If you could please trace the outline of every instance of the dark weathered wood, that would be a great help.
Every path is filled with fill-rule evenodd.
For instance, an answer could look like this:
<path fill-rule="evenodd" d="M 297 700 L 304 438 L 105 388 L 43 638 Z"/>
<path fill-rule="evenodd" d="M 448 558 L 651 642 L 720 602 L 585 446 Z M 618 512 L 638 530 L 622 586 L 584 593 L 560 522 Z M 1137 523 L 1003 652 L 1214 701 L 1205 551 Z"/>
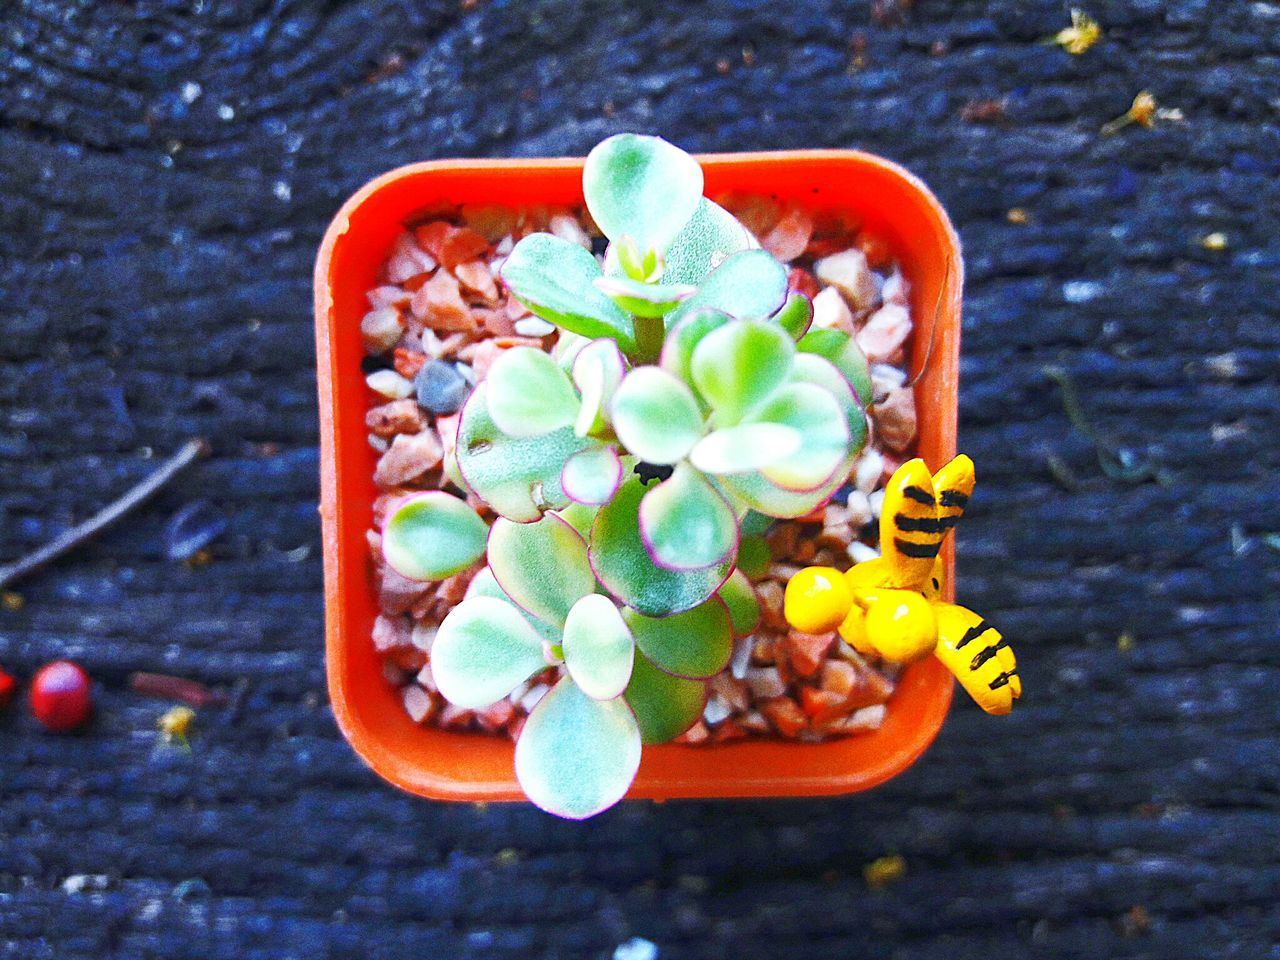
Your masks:
<path fill-rule="evenodd" d="M 98 719 L 82 737 L 42 735 L 19 706 L 0 718 L 0 957 L 604 957 L 631 935 L 649 938 L 669 957 L 1261 957 L 1280 943 L 1280 554 L 1263 537 L 1280 529 L 1280 300 L 1280 10 L 1273 3 L 1095 2 L 1106 39 L 1080 58 L 1040 42 L 1068 21 L 1062 2 L 915 0 L 901 28 L 874 22 L 869 2 L 644 4 L 592 2 L 247 4 L 162 0 L 145 5 L 27 0 L 0 9 L 0 556 L 8 562 L 100 508 L 190 435 L 207 436 L 216 452 L 122 525 L 20 585 L 26 606 L 0 612 L 0 664 L 24 678 L 55 655 L 79 658 L 100 682 Z M 559 823 L 524 807 L 436 806 L 395 793 L 363 769 L 337 733 L 324 700 L 309 270 L 316 243 L 338 203 L 368 178 L 399 163 L 439 156 L 572 154 L 623 128 L 659 132 L 694 150 L 861 145 L 906 163 L 934 187 L 962 230 L 967 259 L 961 446 L 979 463 L 979 493 L 959 535 L 963 599 L 998 623 L 1019 651 L 1027 696 L 1011 719 L 996 722 L 959 702 L 936 747 L 909 773 L 871 794 L 823 802 L 628 804 L 584 826 Z M 133 670 L 184 674 L 229 692 L 228 705 L 201 710 L 191 754 L 159 745 L 153 726 L 164 705 L 128 691 Z M 1096 430 L 1172 473 L 1169 486 L 1108 481 L 1042 370 L 1052 363 L 1070 371 Z M 164 522 L 193 498 L 210 499 L 230 522 L 210 565 L 191 569 L 163 560 Z M 1104 138 L 1097 131 L 1144 87 L 1187 118 Z M 883 891 L 866 890 L 861 866 L 890 851 L 906 857 L 907 877 Z M 1004 119 L 964 120 L 967 103 L 1004 99 Z M 1080 481 L 1065 490 L 1046 465 L 1057 455 Z M 1224 232 L 1227 250 L 1204 250 L 1202 236 Z"/>

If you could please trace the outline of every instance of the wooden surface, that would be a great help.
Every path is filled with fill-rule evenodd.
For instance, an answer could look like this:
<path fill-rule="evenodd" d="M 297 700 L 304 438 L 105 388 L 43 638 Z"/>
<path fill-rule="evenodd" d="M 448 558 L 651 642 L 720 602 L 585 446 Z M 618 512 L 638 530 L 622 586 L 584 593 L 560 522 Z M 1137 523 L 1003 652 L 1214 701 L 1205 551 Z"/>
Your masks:
<path fill-rule="evenodd" d="M 455 3 L 22 2 L 0 8 L 0 556 L 11 560 L 98 509 L 193 434 L 209 438 L 215 455 L 107 536 L 19 585 L 23 608 L 0 611 L 0 665 L 23 678 L 52 657 L 76 657 L 100 682 L 98 720 L 82 737 L 43 735 L 19 703 L 0 719 L 0 958 L 604 957 L 633 935 L 655 942 L 662 958 L 1267 957 L 1280 951 L 1280 551 L 1275 473 L 1280 464 L 1280 6 L 1264 2 L 1090 3 L 1106 37 L 1080 58 L 1041 41 L 1068 22 L 1062 3 L 916 1 L 900 25 L 859 3 L 483 3 L 466 13 Z M 325 703 L 317 516 L 317 446 L 309 282 L 314 246 L 338 203 L 373 174 L 409 161 L 444 156 L 572 154 L 622 129 L 658 132 L 695 151 L 857 145 L 905 163 L 935 188 L 961 229 L 967 256 L 961 447 L 979 463 L 978 496 L 959 534 L 962 599 L 1000 625 L 1019 653 L 1027 693 L 1013 718 L 993 721 L 959 700 L 937 745 L 912 771 L 871 794 L 829 801 L 628 804 L 586 825 L 563 824 L 522 806 L 446 806 L 410 799 L 374 780 L 341 740 Z M 126 676 L 139 668 L 182 674 L 227 690 L 231 704 L 201 711 L 190 754 L 159 743 L 153 727 L 165 704 L 128 692 Z M 1167 484 L 1109 480 L 1043 367 L 1070 370 L 1093 427 L 1166 475 Z M 165 523 L 200 498 L 228 522 L 208 565 L 192 568 L 163 558 Z M 1145 88 L 1184 117 L 1102 138 L 1098 130 Z M 905 857 L 906 876 L 884 890 L 868 890 L 862 866 L 891 852 Z M 1220 231 L 1226 250 L 1200 243 Z"/>

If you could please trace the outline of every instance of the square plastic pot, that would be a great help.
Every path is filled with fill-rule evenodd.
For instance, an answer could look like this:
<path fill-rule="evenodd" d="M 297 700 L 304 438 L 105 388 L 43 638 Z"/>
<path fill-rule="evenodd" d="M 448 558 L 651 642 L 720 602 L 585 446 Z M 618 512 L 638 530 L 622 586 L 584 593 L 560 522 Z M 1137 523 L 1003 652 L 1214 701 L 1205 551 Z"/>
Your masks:
<path fill-rule="evenodd" d="M 513 743 L 506 738 L 446 731 L 413 723 L 384 676 L 370 636 L 378 606 L 365 534 L 371 523 L 375 456 L 366 439 L 367 388 L 361 370 L 360 320 L 368 309 L 365 292 L 373 286 L 396 233 L 421 214 L 444 203 L 493 203 L 511 206 L 581 203 L 581 159 L 463 160 L 428 162 L 399 168 L 369 183 L 348 200 L 329 227 L 317 258 L 314 289 L 321 432 L 321 480 L 326 609 L 326 651 L 329 694 L 339 727 L 358 754 L 379 775 L 404 790 L 436 799 L 463 801 L 523 800 L 513 772 Z M 958 239 L 941 205 L 921 182 L 899 166 L 872 155 L 850 151 L 805 151 L 701 156 L 708 196 L 731 191 L 774 196 L 813 209 L 843 208 L 864 229 L 887 243 L 909 282 L 917 333 L 913 340 L 913 370 L 924 365 L 933 323 L 933 345 L 924 374 L 915 387 L 920 427 L 918 451 L 934 471 L 955 454 L 962 269 Z M 665 745 L 647 748 L 629 797 L 654 799 L 831 795 L 867 789 L 900 773 L 917 759 L 939 732 L 951 699 L 953 680 L 932 656 L 904 671 L 879 730 L 814 745 L 770 738 L 710 746 Z M 948 600 L 953 583 L 954 560 L 949 540 L 946 549 Z"/>

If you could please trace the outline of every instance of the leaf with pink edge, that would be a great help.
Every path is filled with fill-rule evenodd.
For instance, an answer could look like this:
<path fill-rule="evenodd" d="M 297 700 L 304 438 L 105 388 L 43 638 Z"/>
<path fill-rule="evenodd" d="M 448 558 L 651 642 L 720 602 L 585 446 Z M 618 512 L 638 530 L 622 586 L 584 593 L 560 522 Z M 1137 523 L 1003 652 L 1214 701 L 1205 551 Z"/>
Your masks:
<path fill-rule="evenodd" d="M 382 532 L 382 551 L 385 560 L 396 572 L 409 579 L 424 581 L 439 580 L 460 572 L 484 555 L 487 528 L 483 520 L 462 500 L 444 492 L 425 492 L 404 498 L 385 519 Z"/>
<path fill-rule="evenodd" d="M 726 501 L 699 472 L 685 461 L 675 466 L 672 476 L 647 492 L 639 504 L 639 532 L 655 564 L 667 570 L 698 570 L 719 564 L 734 555 L 738 534 L 736 517 Z"/>
<path fill-rule="evenodd" d="M 469 709 L 481 709 L 505 697 L 519 684 L 546 666 L 542 637 L 514 605 L 488 596 L 476 596 L 465 599 L 449 613 L 441 624 L 431 648 L 432 675 L 441 693 L 450 703 Z"/>
<path fill-rule="evenodd" d="M 566 667 L 571 677 L 588 696 L 598 700 L 606 700 L 619 696 L 626 687 L 631 674 L 635 644 L 631 633 L 613 601 L 602 594 L 591 594 L 580 599 L 569 612 L 563 632 L 563 648 Z"/>
<path fill-rule="evenodd" d="M 571 607 L 581 598 L 595 591 L 596 581 L 589 564 L 586 544 L 571 524 L 554 514 L 550 514 L 535 523 L 517 524 L 499 517 L 493 524 L 488 543 L 489 565 L 501 589 L 520 607 L 546 623 L 562 628 Z"/>

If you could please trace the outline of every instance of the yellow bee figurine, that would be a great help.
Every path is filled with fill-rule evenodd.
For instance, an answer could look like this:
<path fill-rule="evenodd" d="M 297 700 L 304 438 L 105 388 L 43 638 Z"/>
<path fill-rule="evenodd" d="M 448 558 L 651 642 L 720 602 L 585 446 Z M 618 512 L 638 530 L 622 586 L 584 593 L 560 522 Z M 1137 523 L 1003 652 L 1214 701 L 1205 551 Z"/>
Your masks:
<path fill-rule="evenodd" d="M 975 482 L 973 461 L 961 454 L 932 476 L 922 459 L 905 462 L 892 476 L 885 491 L 880 524 L 881 556 L 856 565 L 845 573 L 830 567 L 807 567 L 793 576 L 786 587 L 784 613 L 791 626 L 804 633 L 821 634 L 835 630 L 858 651 L 901 664 L 933 653 L 942 661 L 985 712 L 1001 715 L 1009 713 L 1022 692 L 1014 654 L 1000 633 L 977 614 L 959 605 L 942 602 L 943 564 L 938 555 L 944 537 L 963 514 Z"/>

